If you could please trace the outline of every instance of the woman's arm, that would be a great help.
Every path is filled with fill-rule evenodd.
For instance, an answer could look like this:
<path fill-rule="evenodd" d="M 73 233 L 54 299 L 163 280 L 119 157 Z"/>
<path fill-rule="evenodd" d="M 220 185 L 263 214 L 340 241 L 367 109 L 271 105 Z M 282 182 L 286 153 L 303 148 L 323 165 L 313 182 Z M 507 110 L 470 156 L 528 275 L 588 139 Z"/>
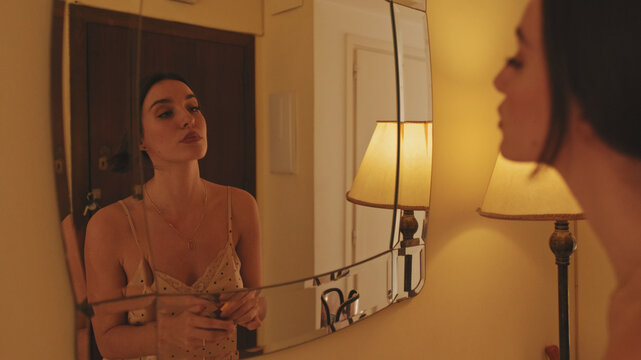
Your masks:
<path fill-rule="evenodd" d="M 242 190 L 233 188 L 232 195 L 232 208 L 233 228 L 238 234 L 237 253 L 241 262 L 241 275 L 245 288 L 257 288 L 262 286 L 261 236 L 258 209 L 256 202 L 252 195 Z M 223 296 L 222 299 L 228 301 L 229 305 L 223 307 L 221 316 L 229 317 L 244 326 L 253 329 L 259 327 L 266 314 L 266 303 L 264 298 L 259 296 L 258 292 L 252 291 L 229 296 Z"/>
<path fill-rule="evenodd" d="M 123 298 L 123 289 L 126 285 L 126 277 L 120 253 L 124 248 L 122 243 L 123 239 L 130 239 L 131 235 L 124 231 L 129 231 L 129 227 L 122 215 L 117 213 L 118 209 L 111 205 L 94 214 L 87 227 L 85 245 L 85 259 L 87 282 L 87 296 L 90 303 L 106 300 Z M 95 315 L 92 320 L 96 341 L 103 356 L 109 358 L 131 358 L 155 353 L 156 345 L 155 321 L 141 326 L 132 326 L 127 324 L 127 300 L 121 304 L 125 308 L 118 309 L 120 305 L 95 307 Z"/>
<path fill-rule="evenodd" d="M 262 272 L 261 247 L 262 245 L 258 209 L 256 202 L 252 195 L 242 190 L 234 188 L 232 192 L 232 209 L 233 227 L 234 231 L 238 233 L 238 242 L 236 246 L 237 253 L 241 261 L 241 274 L 245 288 L 254 288 L 262 286 Z"/>

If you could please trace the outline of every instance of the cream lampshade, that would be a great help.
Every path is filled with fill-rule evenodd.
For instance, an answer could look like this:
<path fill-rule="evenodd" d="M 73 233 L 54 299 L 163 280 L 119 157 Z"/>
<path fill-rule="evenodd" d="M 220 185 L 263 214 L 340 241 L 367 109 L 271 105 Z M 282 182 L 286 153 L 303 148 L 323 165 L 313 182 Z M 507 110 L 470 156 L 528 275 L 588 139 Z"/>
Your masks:
<path fill-rule="evenodd" d="M 399 229 L 403 236 L 398 254 L 404 257 L 404 291 L 407 291 L 410 297 L 417 294 L 412 287 L 413 254 L 404 250 L 421 243 L 419 238 L 413 238 L 418 228 L 418 222 L 414 215 L 414 210 L 423 210 L 428 211 L 430 198 L 432 146 L 432 122 L 400 122 L 400 146 L 398 199 L 397 208 L 403 210 L 403 214 L 400 219 Z M 396 121 L 378 121 L 375 129 L 351 188 L 346 195 L 348 201 L 364 206 L 393 209 L 395 195 L 396 179 L 398 126 Z M 390 239 L 390 249 L 394 246 Z M 421 259 L 421 269 L 425 268 Z"/>
<path fill-rule="evenodd" d="M 427 212 L 429 208 L 431 177 L 432 135 L 432 122 L 405 121 L 401 122 L 400 137 L 399 186 L 397 208 L 403 210 L 403 214 L 400 220 L 399 229 L 403 235 L 400 247 L 406 247 L 420 244 L 420 239 L 413 237 L 418 229 L 418 223 L 414 215 L 414 210 L 423 210 Z M 375 129 L 351 188 L 346 195 L 348 201 L 365 206 L 390 209 L 394 208 L 394 201 L 396 174 L 397 125 L 396 121 L 378 121 Z"/>
<path fill-rule="evenodd" d="M 559 338 L 560 360 L 569 360 L 568 271 L 570 257 L 576 246 L 576 240 L 569 230 L 568 220 L 576 220 L 584 218 L 580 207 L 573 197 L 567 186 L 556 170 L 547 166 L 534 163 L 523 163 L 510 161 L 499 155 L 479 213 L 480 215 L 492 218 L 514 220 L 555 220 L 555 230 L 549 240 L 549 245 L 556 258 L 558 273 Z M 534 173 L 538 166 L 538 172 Z"/>
<path fill-rule="evenodd" d="M 390 209 L 394 207 L 394 198 L 396 171 L 397 125 L 396 121 L 378 121 L 367 149 L 351 188 L 347 194 L 347 200 L 353 203 L 365 206 Z M 398 208 L 405 210 L 425 210 L 429 209 L 431 173 L 432 140 L 432 122 L 401 122 L 401 150 L 399 178 Z"/>
<path fill-rule="evenodd" d="M 529 220 L 574 220 L 583 218 L 582 211 L 564 181 L 555 169 L 541 164 L 538 172 L 533 175 L 537 165 L 536 163 L 515 162 L 506 159 L 499 154 L 482 204 L 479 213 L 483 216 L 502 219 Z"/>

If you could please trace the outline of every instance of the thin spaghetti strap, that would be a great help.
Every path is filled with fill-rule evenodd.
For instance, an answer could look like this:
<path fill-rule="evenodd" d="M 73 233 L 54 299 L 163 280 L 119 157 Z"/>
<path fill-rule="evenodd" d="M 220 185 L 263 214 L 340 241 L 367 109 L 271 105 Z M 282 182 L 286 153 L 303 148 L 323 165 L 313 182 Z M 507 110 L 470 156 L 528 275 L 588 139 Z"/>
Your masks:
<path fill-rule="evenodd" d="M 130 227 L 132 233 L 137 246 L 139 250 L 142 257 L 146 259 L 147 259 L 147 257 L 140 244 L 132 218 L 129 210 L 124 201 L 120 200 L 118 202 L 122 207 L 127 217 Z"/>

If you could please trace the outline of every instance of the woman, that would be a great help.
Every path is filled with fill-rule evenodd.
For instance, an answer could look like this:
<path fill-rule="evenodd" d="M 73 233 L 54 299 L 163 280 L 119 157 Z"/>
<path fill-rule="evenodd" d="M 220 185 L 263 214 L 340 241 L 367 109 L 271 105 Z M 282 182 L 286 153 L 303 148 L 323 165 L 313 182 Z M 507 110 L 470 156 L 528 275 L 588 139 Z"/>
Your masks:
<path fill-rule="evenodd" d="M 637 19 L 641 11 L 641 2 L 629 0 L 596 1 L 574 0 L 532 0 L 527 8 L 517 31 L 519 43 L 518 53 L 510 59 L 495 80 L 495 87 L 506 96 L 499 109 L 501 119 L 499 126 L 503 133 L 501 152 L 509 159 L 520 161 L 538 161 L 554 166 L 564 178 L 581 205 L 586 216 L 602 241 L 615 270 L 619 285 L 611 297 L 609 316 L 609 342 L 606 359 L 641 359 L 641 226 L 641 152 L 641 106 L 641 22 Z"/>
<path fill-rule="evenodd" d="M 144 200 L 140 201 L 130 197 L 102 209 L 93 216 L 87 228 L 85 253 L 88 297 L 90 302 L 147 294 L 206 294 L 261 286 L 260 233 L 256 202 L 252 196 L 243 190 L 215 184 L 200 178 L 198 162 L 207 152 L 206 124 L 196 97 L 183 79 L 173 74 L 159 74 L 149 78 L 142 87 L 140 104 L 142 136 L 140 150 L 146 153 L 154 168 L 154 177 L 143 186 Z M 259 327 L 265 315 L 265 303 L 253 290 L 221 296 L 222 308 L 210 298 L 202 296 L 174 297 L 158 297 L 155 302 L 158 312 L 149 301 L 148 307 L 115 311 L 96 311 L 93 324 L 96 340 L 102 355 L 107 358 L 134 358 L 155 359 L 158 352 L 167 358 L 236 359 L 235 324 L 252 329 Z"/>

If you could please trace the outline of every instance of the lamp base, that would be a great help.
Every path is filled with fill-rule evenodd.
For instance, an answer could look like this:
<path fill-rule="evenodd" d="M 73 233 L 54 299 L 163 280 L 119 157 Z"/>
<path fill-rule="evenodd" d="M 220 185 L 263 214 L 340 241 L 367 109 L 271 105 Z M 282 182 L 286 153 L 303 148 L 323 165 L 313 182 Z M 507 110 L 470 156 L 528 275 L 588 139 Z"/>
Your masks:
<path fill-rule="evenodd" d="M 403 289 L 407 292 L 409 297 L 415 296 L 418 294 L 412 287 L 412 281 L 413 259 L 412 250 L 407 249 L 421 244 L 421 239 L 413 237 L 418 229 L 418 222 L 414 215 L 414 210 L 403 210 L 403 213 L 400 219 L 399 230 L 402 235 L 402 239 L 400 242 L 400 248 L 398 251 L 398 255 L 404 257 L 404 282 Z M 421 269 L 423 269 L 422 253 L 419 253 L 421 264 Z"/>
<path fill-rule="evenodd" d="M 555 231 L 550 237 L 549 245 L 556 258 L 556 262 L 558 270 L 558 298 L 559 318 L 560 360 L 569 360 L 569 341 L 568 290 L 568 267 L 570 263 L 570 256 L 576 248 L 576 240 L 573 235 L 569 232 L 569 224 L 567 220 L 555 221 Z"/>
<path fill-rule="evenodd" d="M 399 229 L 402 234 L 402 240 L 400 244 L 402 248 L 418 245 L 420 244 L 420 239 L 414 237 L 414 236 L 418 229 L 418 222 L 414 215 L 414 210 L 403 210 L 403 213 L 400 219 Z"/>

